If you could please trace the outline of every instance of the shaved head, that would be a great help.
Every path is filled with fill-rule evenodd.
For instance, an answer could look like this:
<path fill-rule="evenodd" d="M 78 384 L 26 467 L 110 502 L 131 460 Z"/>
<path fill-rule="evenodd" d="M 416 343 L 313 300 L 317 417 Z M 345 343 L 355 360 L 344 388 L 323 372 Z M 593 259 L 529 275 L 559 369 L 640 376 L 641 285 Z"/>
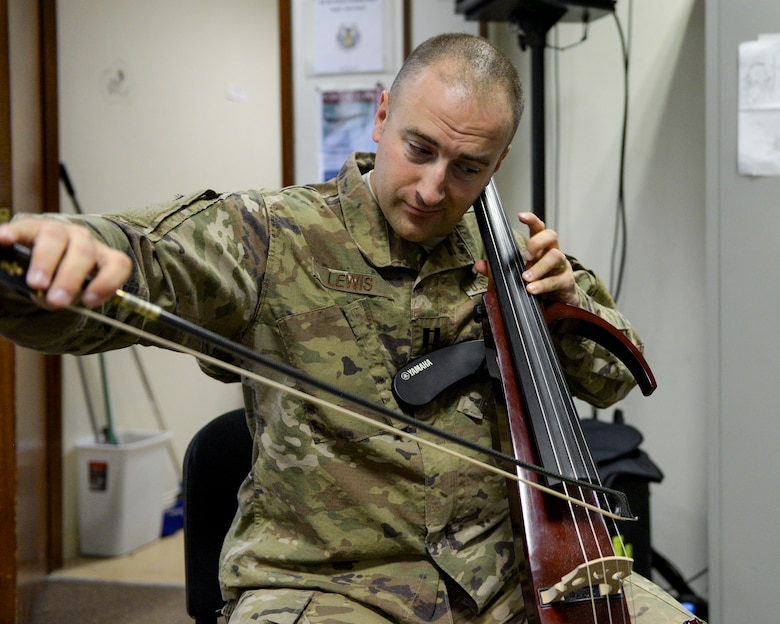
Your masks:
<path fill-rule="evenodd" d="M 508 110 L 507 128 L 508 144 L 516 132 L 524 107 L 524 95 L 521 83 L 515 67 L 508 57 L 483 38 L 463 33 L 450 33 L 436 36 L 420 44 L 410 55 L 397 75 L 390 90 L 390 102 L 398 102 L 404 95 L 404 90 L 416 80 L 424 70 L 429 69 L 435 71 L 439 79 L 448 86 L 461 92 L 464 97 L 472 98 L 487 104 L 496 102 L 503 98 Z"/>

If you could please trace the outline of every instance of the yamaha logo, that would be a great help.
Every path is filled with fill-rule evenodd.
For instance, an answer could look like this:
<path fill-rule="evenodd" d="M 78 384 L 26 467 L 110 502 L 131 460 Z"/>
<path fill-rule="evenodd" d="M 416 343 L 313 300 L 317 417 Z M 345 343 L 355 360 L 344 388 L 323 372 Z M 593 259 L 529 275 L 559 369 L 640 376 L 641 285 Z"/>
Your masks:
<path fill-rule="evenodd" d="M 410 368 L 401 372 L 400 375 L 401 380 L 405 381 L 409 381 L 413 377 L 423 371 L 433 366 L 433 362 L 430 359 L 426 358 Z"/>

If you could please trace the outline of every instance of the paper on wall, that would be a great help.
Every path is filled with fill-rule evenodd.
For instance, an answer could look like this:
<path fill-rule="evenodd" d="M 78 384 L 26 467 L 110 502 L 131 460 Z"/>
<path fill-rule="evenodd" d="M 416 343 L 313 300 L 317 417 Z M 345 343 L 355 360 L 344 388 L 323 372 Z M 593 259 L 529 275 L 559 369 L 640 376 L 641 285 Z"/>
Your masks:
<path fill-rule="evenodd" d="M 384 37 L 383 4 L 382 0 L 314 0 L 314 38 L 308 43 L 311 47 L 313 74 L 318 75 L 356 73 L 375 73 L 384 71 Z"/>
<path fill-rule="evenodd" d="M 776 35 L 764 35 L 755 41 L 745 42 L 739 45 L 739 101 L 738 124 L 738 170 L 740 174 L 754 176 L 780 176 L 780 37 Z"/>

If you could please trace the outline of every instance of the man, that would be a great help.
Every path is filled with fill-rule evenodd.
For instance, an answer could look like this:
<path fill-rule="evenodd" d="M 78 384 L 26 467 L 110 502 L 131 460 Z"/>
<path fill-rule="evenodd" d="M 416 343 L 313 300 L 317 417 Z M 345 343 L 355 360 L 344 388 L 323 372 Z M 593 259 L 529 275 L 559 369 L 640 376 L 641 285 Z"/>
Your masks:
<path fill-rule="evenodd" d="M 467 35 L 445 35 L 427 41 L 412 54 L 389 91 L 382 94 L 373 132 L 377 155 L 357 154 L 347 161 L 336 179 L 313 186 L 222 195 L 207 191 L 150 209 L 79 220 L 86 228 L 61 219 L 20 219 L 0 229 L 0 244 L 21 243 L 34 248 L 27 278 L 30 287 L 46 291 L 46 306 L 59 309 L 80 297 L 85 306 L 103 305 L 120 286 L 270 357 L 399 412 L 390 384 L 399 367 L 438 347 L 480 337 L 482 327 L 473 321 L 473 309 L 485 290 L 484 251 L 470 207 L 506 157 L 522 111 L 522 93 L 514 66 L 485 40 Z M 522 617 L 523 609 L 503 478 L 416 442 L 243 378 L 245 403 L 257 461 L 239 493 L 239 510 L 225 542 L 220 576 L 231 622 L 510 622 Z M 556 234 L 531 214 L 520 215 L 531 234 L 524 246 L 527 288 L 534 293 L 590 309 L 642 344 L 596 277 L 560 251 Z M 0 301 L 0 329 L 20 343 L 58 351 L 86 352 L 131 344 L 135 339 L 65 314 L 42 311 L 8 296 Z M 442 429 L 490 447 L 495 415 L 490 378 L 478 373 L 443 393 L 414 415 Z M 592 343 L 569 337 L 557 345 L 574 392 L 601 406 L 622 398 L 634 383 L 621 363 Z M 657 622 L 686 622 L 688 614 L 639 578 L 629 589 L 631 609 L 657 612 Z M 207 372 L 233 382 L 239 380 L 209 366 Z M 108 314 L 126 316 L 108 305 Z"/>

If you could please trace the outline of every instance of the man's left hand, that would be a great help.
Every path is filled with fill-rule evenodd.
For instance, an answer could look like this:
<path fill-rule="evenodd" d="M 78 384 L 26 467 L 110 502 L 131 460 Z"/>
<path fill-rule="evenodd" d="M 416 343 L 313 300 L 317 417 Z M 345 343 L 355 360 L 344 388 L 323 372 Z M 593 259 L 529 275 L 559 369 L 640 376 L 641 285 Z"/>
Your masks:
<path fill-rule="evenodd" d="M 519 220 L 528 226 L 530 235 L 523 256 L 526 269 L 521 277 L 528 283 L 527 288 L 530 293 L 536 295 L 544 295 L 549 299 L 579 306 L 579 297 L 571 264 L 559 247 L 557 233 L 553 230 L 546 228 L 544 223 L 533 213 L 519 213 Z M 475 265 L 475 269 L 482 274 L 489 274 L 486 260 L 479 260 Z"/>
<path fill-rule="evenodd" d="M 579 297 L 571 264 L 559 247 L 558 234 L 547 227 L 534 213 L 519 213 L 519 220 L 528 226 L 530 234 L 526 249 L 523 253 L 526 269 L 521 277 L 528 283 L 527 290 L 534 295 L 544 295 L 550 299 L 570 304 L 575 306 L 579 304 Z"/>

